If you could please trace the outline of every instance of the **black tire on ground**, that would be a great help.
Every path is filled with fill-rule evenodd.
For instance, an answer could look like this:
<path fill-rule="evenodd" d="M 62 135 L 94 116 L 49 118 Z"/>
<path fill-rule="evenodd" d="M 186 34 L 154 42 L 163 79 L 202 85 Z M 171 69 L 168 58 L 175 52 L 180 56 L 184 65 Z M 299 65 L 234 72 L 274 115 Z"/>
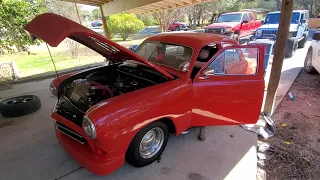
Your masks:
<path fill-rule="evenodd" d="M 176 28 L 175 26 L 175 31 L 180 31 L 180 27 L 178 25 Z"/>
<path fill-rule="evenodd" d="M 291 58 L 295 53 L 297 49 L 298 43 L 297 39 L 289 39 L 287 42 L 285 53 L 285 55 L 286 57 Z"/>
<path fill-rule="evenodd" d="M 312 49 L 309 49 L 306 56 L 304 63 L 304 71 L 310 74 L 312 74 L 317 72 L 316 70 L 312 65 Z"/>
<path fill-rule="evenodd" d="M 231 37 L 238 42 L 239 45 L 239 35 L 237 34 L 233 34 Z"/>
<path fill-rule="evenodd" d="M 160 121 L 156 121 L 148 125 L 138 132 L 130 144 L 128 149 L 126 153 L 126 160 L 132 165 L 136 167 L 142 167 L 150 164 L 156 160 L 159 159 L 166 146 L 167 142 L 168 142 L 169 134 L 168 128 L 165 123 L 164 123 Z M 142 139 L 146 133 L 155 128 L 159 128 L 163 131 L 164 137 L 164 139 L 161 147 L 156 154 L 151 157 L 147 159 L 141 156 L 139 151 L 140 147 L 140 143 Z"/>
<path fill-rule="evenodd" d="M 40 101 L 39 97 L 32 95 L 22 95 L 24 96 L 20 96 L 11 98 L 5 100 L 0 103 L 0 114 L 5 117 L 17 117 L 29 114 L 35 112 L 40 109 L 41 105 L 41 101 Z"/>
<path fill-rule="evenodd" d="M 308 37 L 308 35 L 306 34 L 302 35 L 305 37 L 300 41 L 298 43 L 298 48 L 304 48 L 306 44 Z"/>

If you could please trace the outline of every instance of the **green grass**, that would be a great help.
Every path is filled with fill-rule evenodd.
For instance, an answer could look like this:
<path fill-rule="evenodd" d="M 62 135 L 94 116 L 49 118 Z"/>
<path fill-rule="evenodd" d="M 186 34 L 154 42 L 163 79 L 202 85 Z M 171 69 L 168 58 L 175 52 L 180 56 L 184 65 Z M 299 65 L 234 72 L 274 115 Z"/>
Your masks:
<path fill-rule="evenodd" d="M 40 49 L 42 50 L 31 51 L 32 54 L 28 55 L 27 53 L 19 53 L 4 55 L 0 56 L 0 62 L 4 62 L 15 61 L 18 68 L 20 77 L 26 77 L 38 74 L 54 71 L 54 67 L 49 54 L 48 51 Z M 99 62 L 103 62 L 103 57 L 96 53 L 85 47 L 81 47 L 79 51 L 79 56 L 74 60 L 71 55 L 68 51 L 63 48 L 60 48 L 52 52 L 52 56 L 56 66 L 57 70 L 60 70 L 72 68 L 79 66 L 82 66 Z"/>
<path fill-rule="evenodd" d="M 39 46 L 34 46 L 30 47 L 31 54 L 29 55 L 26 53 L 16 53 L 12 54 L 0 55 L 0 62 L 8 62 L 15 61 L 18 68 L 20 77 L 26 77 L 44 73 L 54 71 L 54 67 L 47 49 L 44 43 Z M 74 59 L 72 58 L 71 54 L 66 46 L 62 42 L 62 44 L 55 48 L 50 46 L 50 50 L 57 69 L 58 70 L 62 70 L 91 64 L 101 62 L 105 59 L 102 56 L 88 48 L 83 46 L 80 46 L 78 58 Z M 119 37 L 111 40 L 113 40 L 125 47 L 129 47 L 129 46 L 137 44 L 141 44 L 141 42 L 146 38 L 140 39 L 123 41 Z"/>

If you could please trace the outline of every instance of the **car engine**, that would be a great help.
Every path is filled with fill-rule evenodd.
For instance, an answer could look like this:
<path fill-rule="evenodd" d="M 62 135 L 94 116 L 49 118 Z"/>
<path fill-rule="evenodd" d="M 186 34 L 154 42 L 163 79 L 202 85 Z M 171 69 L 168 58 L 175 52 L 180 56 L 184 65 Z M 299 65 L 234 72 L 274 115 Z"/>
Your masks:
<path fill-rule="evenodd" d="M 82 119 L 85 113 L 89 108 L 98 103 L 104 100 L 111 98 L 143 88 L 158 84 L 160 82 L 155 82 L 144 77 L 149 77 L 147 73 L 142 73 L 141 71 L 131 70 L 117 69 L 111 73 L 106 74 L 104 71 L 98 71 L 76 78 L 65 84 L 61 90 L 60 96 L 55 109 L 58 113 L 71 120 L 75 122 L 76 124 L 81 125 Z M 152 75 L 156 77 L 158 76 Z"/>

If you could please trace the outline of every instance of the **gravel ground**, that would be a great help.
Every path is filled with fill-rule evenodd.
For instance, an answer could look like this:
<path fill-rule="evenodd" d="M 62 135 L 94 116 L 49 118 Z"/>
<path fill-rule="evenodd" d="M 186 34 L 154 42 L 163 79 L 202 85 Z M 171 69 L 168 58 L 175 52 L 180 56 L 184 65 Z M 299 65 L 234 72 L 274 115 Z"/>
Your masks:
<path fill-rule="evenodd" d="M 279 180 L 294 179 L 298 180 L 309 179 L 320 179 L 320 98 L 320 74 L 315 74 L 311 75 L 302 71 L 294 83 L 290 90 L 296 99 L 290 100 L 288 96 L 286 96 L 275 113 L 274 118 L 277 127 L 276 136 L 268 139 L 269 140 L 259 139 L 258 145 L 264 142 L 270 143 L 271 147 L 268 151 L 264 153 L 265 157 L 261 160 L 258 161 L 258 165 L 257 180 Z"/>

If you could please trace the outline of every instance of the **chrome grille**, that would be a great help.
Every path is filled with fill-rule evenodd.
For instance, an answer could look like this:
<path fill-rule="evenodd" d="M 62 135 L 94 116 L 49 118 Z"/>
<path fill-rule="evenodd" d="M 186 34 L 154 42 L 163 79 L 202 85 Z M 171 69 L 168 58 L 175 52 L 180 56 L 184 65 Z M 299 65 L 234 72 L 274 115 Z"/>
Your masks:
<path fill-rule="evenodd" d="M 272 34 L 273 35 L 277 35 L 277 30 L 262 30 L 262 35 L 268 35 Z"/>
<path fill-rule="evenodd" d="M 86 143 L 86 139 L 82 136 L 76 132 L 72 130 L 66 126 L 60 123 L 56 122 L 56 129 L 67 136 L 82 144 L 85 144 Z"/>
<path fill-rule="evenodd" d="M 221 34 L 222 28 L 209 28 L 211 29 L 207 29 L 207 33 L 220 34 Z"/>

